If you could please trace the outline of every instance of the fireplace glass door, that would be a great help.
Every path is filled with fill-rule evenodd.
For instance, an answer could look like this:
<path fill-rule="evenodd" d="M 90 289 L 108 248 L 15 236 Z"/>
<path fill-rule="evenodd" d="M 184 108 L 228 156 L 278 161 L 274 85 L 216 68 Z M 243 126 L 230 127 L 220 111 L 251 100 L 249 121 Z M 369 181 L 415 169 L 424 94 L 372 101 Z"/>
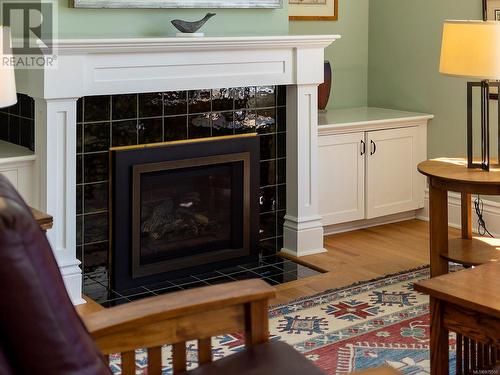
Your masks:
<path fill-rule="evenodd" d="M 246 226 L 244 222 L 248 213 L 249 196 L 248 185 L 248 155 L 242 153 L 156 163 L 135 165 L 133 176 L 133 277 L 141 277 L 170 270 L 195 266 L 210 261 L 218 261 L 240 256 L 247 250 L 248 235 L 245 231 Z"/>

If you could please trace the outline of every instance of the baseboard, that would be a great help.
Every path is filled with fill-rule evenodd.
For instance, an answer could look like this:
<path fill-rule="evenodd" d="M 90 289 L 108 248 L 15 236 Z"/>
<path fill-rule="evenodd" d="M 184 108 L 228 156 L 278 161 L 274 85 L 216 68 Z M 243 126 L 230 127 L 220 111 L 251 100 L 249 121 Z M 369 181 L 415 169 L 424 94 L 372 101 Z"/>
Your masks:
<path fill-rule="evenodd" d="M 481 196 L 483 203 L 483 218 L 486 224 L 486 226 L 492 235 L 496 237 L 500 237 L 500 203 L 491 200 L 485 199 Z M 454 228 L 461 229 L 461 197 L 460 193 L 450 192 L 448 194 L 448 218 L 449 226 Z M 425 207 L 417 213 L 417 219 L 428 221 L 429 219 L 429 192 L 427 188 L 425 195 Z M 474 233 L 477 233 L 477 217 L 474 210 L 472 214 L 473 228 Z M 474 195 L 472 199 L 476 198 Z"/>
<path fill-rule="evenodd" d="M 377 218 L 360 220 L 352 222 L 337 224 L 324 227 L 324 234 L 328 235 L 346 232 L 382 225 L 403 221 L 409 220 L 417 218 L 417 211 L 410 211 L 408 212 L 398 213 Z"/>

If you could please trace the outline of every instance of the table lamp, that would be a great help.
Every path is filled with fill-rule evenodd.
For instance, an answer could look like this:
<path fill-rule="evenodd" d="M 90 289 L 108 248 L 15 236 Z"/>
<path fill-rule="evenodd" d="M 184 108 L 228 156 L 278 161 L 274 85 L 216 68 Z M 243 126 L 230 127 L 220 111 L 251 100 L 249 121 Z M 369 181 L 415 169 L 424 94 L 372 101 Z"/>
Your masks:
<path fill-rule="evenodd" d="M 489 144 L 489 96 L 490 86 L 499 87 L 500 73 L 500 22 L 492 21 L 445 21 L 443 31 L 440 65 L 440 73 L 447 75 L 472 78 L 480 80 L 482 82 L 469 82 L 467 89 L 467 156 L 469 168 L 480 168 L 489 172 L 490 161 Z M 481 163 L 474 163 L 473 158 L 472 99 L 472 87 L 481 87 Z M 498 137 L 500 141 L 500 111 L 499 114 L 499 130 Z"/>
<path fill-rule="evenodd" d="M 7 107 L 16 104 L 17 100 L 15 80 L 14 69 L 13 64 L 10 64 L 10 60 L 12 56 L 10 29 L 4 26 L 0 26 L 0 108 Z"/>

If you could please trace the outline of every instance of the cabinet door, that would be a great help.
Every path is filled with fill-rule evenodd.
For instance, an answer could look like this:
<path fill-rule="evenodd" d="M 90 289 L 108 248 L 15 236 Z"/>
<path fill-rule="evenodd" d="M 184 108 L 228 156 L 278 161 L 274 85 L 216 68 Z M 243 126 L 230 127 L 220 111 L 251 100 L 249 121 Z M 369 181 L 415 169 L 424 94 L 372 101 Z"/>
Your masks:
<path fill-rule="evenodd" d="M 328 225 L 357 220 L 364 218 L 364 196 L 365 154 L 366 147 L 363 146 L 365 133 L 357 133 L 337 135 L 325 135 L 319 137 L 319 175 L 320 209 L 323 225 Z"/>
<path fill-rule="evenodd" d="M 404 128 L 367 132 L 367 175 L 366 196 L 367 219 L 411 210 L 419 208 L 420 198 L 423 188 L 421 184 L 422 180 L 417 170 L 417 165 L 421 158 L 419 132 L 417 127 Z"/>

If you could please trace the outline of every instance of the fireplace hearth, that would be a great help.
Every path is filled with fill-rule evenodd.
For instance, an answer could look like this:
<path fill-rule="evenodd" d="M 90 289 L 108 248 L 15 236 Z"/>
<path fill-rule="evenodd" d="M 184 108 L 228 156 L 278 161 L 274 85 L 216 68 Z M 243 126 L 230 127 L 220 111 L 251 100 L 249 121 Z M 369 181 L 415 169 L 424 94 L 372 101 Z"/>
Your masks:
<path fill-rule="evenodd" d="M 118 147 L 110 149 L 111 171 L 111 217 L 111 287 L 119 292 L 149 284 L 256 260 L 258 256 L 259 156 L 259 138 L 256 133 L 236 136 L 231 136 L 128 147 Z"/>

